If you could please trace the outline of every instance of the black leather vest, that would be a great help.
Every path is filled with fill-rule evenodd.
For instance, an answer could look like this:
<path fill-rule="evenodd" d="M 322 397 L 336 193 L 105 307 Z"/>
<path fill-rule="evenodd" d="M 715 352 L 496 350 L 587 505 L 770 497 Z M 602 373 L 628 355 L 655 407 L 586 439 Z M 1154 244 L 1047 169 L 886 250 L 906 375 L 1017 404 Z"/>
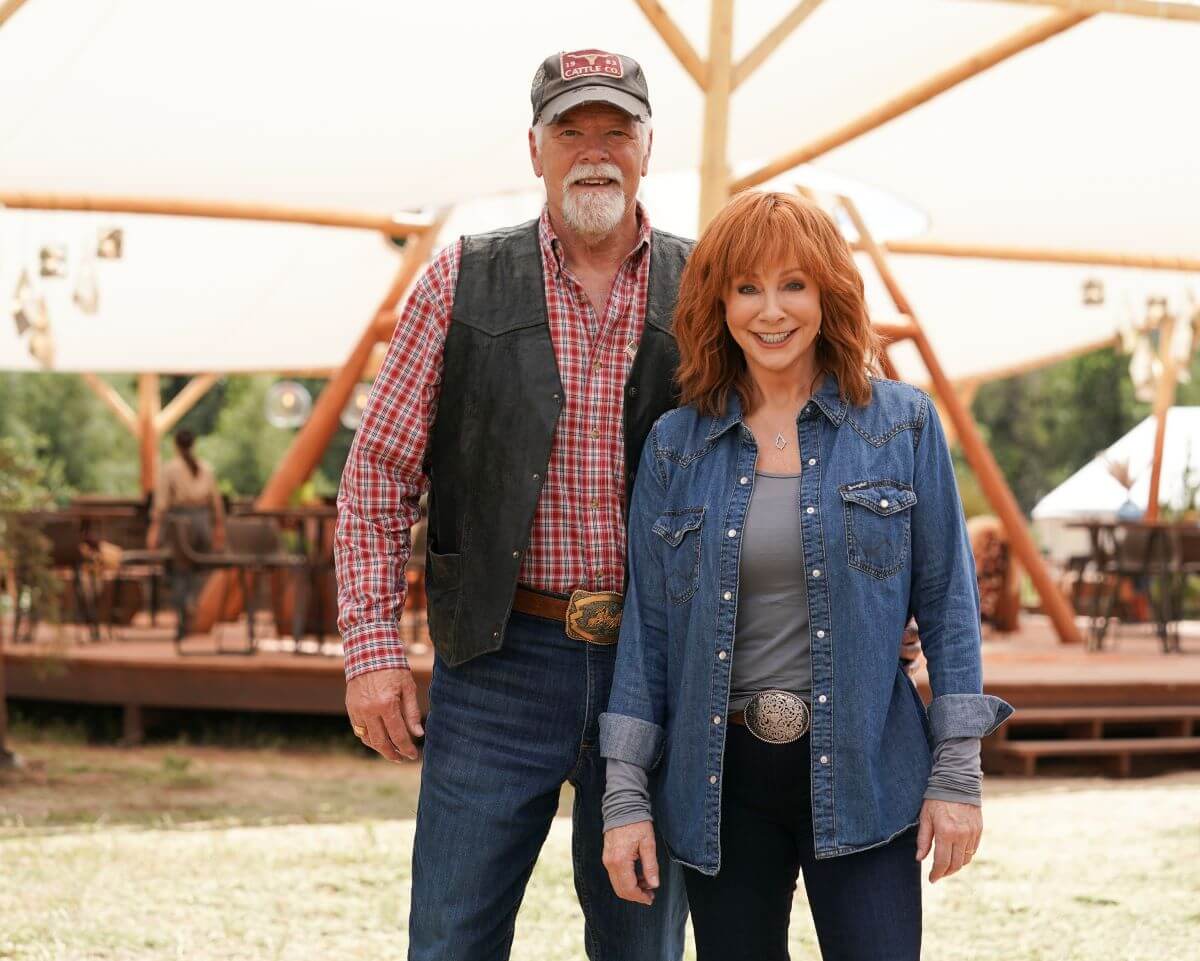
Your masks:
<path fill-rule="evenodd" d="M 454 666 L 501 647 L 564 397 L 549 329 L 537 220 L 511 228 L 463 239 L 459 277 L 444 352 L 444 370 L 437 414 L 426 453 L 430 481 L 427 591 L 430 634 L 440 656 Z M 656 418 L 678 404 L 673 378 L 679 355 L 670 328 L 680 276 L 693 242 L 659 231 L 652 231 L 648 309 L 641 340 L 624 389 L 623 404 L 627 506 L 643 443 Z"/>

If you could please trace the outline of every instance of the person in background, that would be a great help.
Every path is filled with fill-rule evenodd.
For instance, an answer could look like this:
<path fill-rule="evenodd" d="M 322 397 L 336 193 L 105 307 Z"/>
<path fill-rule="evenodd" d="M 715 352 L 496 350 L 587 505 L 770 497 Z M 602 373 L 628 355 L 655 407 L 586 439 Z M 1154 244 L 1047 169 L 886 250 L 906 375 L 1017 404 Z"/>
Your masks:
<path fill-rule="evenodd" d="M 183 525 L 187 541 L 193 549 L 203 552 L 223 549 L 225 541 L 225 514 L 224 505 L 213 469 L 193 453 L 195 438 L 191 431 L 181 429 L 174 436 L 177 455 L 162 467 L 153 499 L 147 545 L 150 550 L 171 542 L 164 535 L 164 524 L 179 523 Z M 172 573 L 172 595 L 175 608 L 180 614 L 177 637 L 186 636 L 189 617 L 202 581 L 201 573 L 194 570 L 181 570 Z"/>

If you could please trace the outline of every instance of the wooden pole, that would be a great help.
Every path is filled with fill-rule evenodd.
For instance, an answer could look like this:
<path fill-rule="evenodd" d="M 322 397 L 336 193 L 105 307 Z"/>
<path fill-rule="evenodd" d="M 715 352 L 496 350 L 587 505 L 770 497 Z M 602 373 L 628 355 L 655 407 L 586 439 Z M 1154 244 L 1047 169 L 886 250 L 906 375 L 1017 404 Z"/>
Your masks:
<path fill-rule="evenodd" d="M 924 255 L 979 259 L 1152 269 L 1192 272 L 1200 270 L 1200 257 L 1136 254 L 1126 254 L 1114 252 L 1044 248 L 978 245 L 970 245 L 920 240 L 886 241 L 882 246 L 889 253 L 911 255 Z"/>
<path fill-rule="evenodd" d="M 758 185 L 836 148 L 896 118 L 964 81 L 985 71 L 993 66 L 1086 20 L 1091 15 L 1083 13 L 1055 13 L 918 84 L 903 93 L 824 136 L 784 155 L 753 172 L 734 181 L 730 190 L 735 193 Z"/>
<path fill-rule="evenodd" d="M 851 199 L 841 196 L 841 202 L 857 231 L 864 249 L 870 257 L 898 310 L 910 318 L 914 329 L 913 340 L 930 374 L 937 395 L 949 415 L 964 452 L 985 494 L 1006 528 L 1013 551 L 1029 573 L 1061 641 L 1065 643 L 1083 643 L 1074 620 L 1074 612 L 1054 583 L 1027 528 L 1021 510 L 967 408 L 963 405 L 924 333 L 922 326 L 889 267 L 882 251 L 874 242 L 865 222 Z"/>
<path fill-rule="evenodd" d="M 194 376 L 172 399 L 156 418 L 155 427 L 160 437 L 170 431 L 220 379 L 221 375 L 214 373 L 205 373 Z"/>
<path fill-rule="evenodd" d="M 708 68 L 686 36 L 673 20 L 658 0 L 634 0 L 641 10 L 683 67 L 692 77 L 701 90 L 706 89 L 708 82 Z"/>
<path fill-rule="evenodd" d="M 16 209 L 61 210 L 157 215 L 308 224 L 312 225 L 377 230 L 389 236 L 405 236 L 429 229 L 429 222 L 415 218 L 309 208 L 290 208 L 274 205 L 178 198 L 154 198 L 102 195 L 19 193 L 0 192 L 0 206 Z"/>
<path fill-rule="evenodd" d="M 710 21 L 708 86 L 706 96 L 700 174 L 700 198 L 699 229 L 701 230 L 724 205 L 729 197 L 729 172 L 727 160 L 728 120 L 731 89 L 732 63 L 733 0 L 710 0 Z"/>
<path fill-rule="evenodd" d="M 4 2 L 0 2 L 0 26 L 3 26 L 28 0 L 4 0 Z M 0 746 L 2 746 L 2 739 L 0 739 Z"/>
<path fill-rule="evenodd" d="M 734 90 L 751 75 L 795 30 L 821 4 L 822 0 L 801 0 L 783 19 L 762 38 L 756 46 L 739 61 L 733 69 L 731 86 Z"/>
<path fill-rule="evenodd" d="M 255 503 L 258 508 L 271 509 L 285 507 L 291 495 L 311 475 L 337 429 L 340 416 L 370 357 L 376 343 L 390 336 L 395 324 L 394 310 L 421 268 L 428 259 L 441 228 L 449 214 L 449 207 L 440 211 L 428 229 L 410 239 L 394 281 L 348 358 L 321 392 L 305 425 L 300 429 Z M 210 577 L 199 596 L 193 629 L 202 633 L 211 630 L 217 619 L 228 572 L 219 571 Z M 225 612 L 228 617 L 235 602 L 234 591 L 229 591 L 230 605 Z"/>
<path fill-rule="evenodd" d="M 1003 0 L 1004 3 L 1019 3 L 1032 6 L 1055 7 L 1059 9 L 1097 14 L 1105 13 L 1181 21 L 1200 22 L 1200 6 L 1191 3 L 1171 2 L 1158 2 L 1158 0 Z"/>
<path fill-rule="evenodd" d="M 159 434 L 155 427 L 155 423 L 160 411 L 159 377 L 158 373 L 144 373 L 138 375 L 138 433 L 141 458 L 141 486 L 143 494 L 151 493 L 156 487 L 158 465 L 158 448 Z"/>
<path fill-rule="evenodd" d="M 1144 518 L 1149 521 L 1157 520 L 1159 513 L 1159 496 L 1168 412 L 1175 399 L 1177 380 L 1177 365 L 1172 349 L 1176 321 L 1174 315 L 1167 311 L 1159 327 L 1159 353 L 1161 369 L 1156 388 L 1154 411 L 1156 420 L 1156 431 L 1147 506 Z"/>
<path fill-rule="evenodd" d="M 140 437 L 140 429 L 138 416 L 121 395 L 114 387 L 94 373 L 84 372 L 79 375 L 84 382 L 116 416 L 119 421 L 136 437 Z"/>

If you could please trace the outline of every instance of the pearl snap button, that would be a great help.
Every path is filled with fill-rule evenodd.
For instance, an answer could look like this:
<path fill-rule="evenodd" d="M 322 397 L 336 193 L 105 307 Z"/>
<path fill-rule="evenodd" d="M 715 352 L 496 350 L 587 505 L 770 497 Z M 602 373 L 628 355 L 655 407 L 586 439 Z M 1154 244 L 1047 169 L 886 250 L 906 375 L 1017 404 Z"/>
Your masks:
<path fill-rule="evenodd" d="M 815 508 L 811 506 L 810 506 L 806 508 L 806 513 L 811 515 L 811 514 L 815 513 Z"/>
<path fill-rule="evenodd" d="M 748 477 L 743 476 L 742 478 L 741 476 L 739 483 L 743 485 L 747 484 L 748 482 Z"/>
<path fill-rule="evenodd" d="M 818 638 L 823 638 L 825 635 L 825 631 L 820 629 L 816 632 Z"/>
<path fill-rule="evenodd" d="M 808 462 L 809 465 L 812 466 L 816 464 L 817 462 L 816 458 L 810 458 Z"/>
<path fill-rule="evenodd" d="M 820 763 L 824 764 L 828 764 L 829 763 L 828 758 L 827 756 L 823 755 L 820 758 Z"/>
<path fill-rule="evenodd" d="M 827 696 L 823 694 L 818 697 L 818 699 L 819 703 L 823 703 L 822 704 L 827 702 Z"/>
<path fill-rule="evenodd" d="M 880 506 L 885 508 L 889 505 L 889 501 L 886 499 L 881 499 L 880 502 Z"/>
<path fill-rule="evenodd" d="M 727 657 L 726 651 L 720 651 L 718 654 L 718 659 L 724 661 Z"/>
<path fill-rule="evenodd" d="M 716 775 L 710 775 L 709 779 L 709 783 L 712 784 L 716 784 L 718 779 Z"/>
<path fill-rule="evenodd" d="M 731 538 L 736 537 L 737 533 L 736 529 L 730 529 L 728 532 L 728 536 Z"/>
<path fill-rule="evenodd" d="M 811 575 L 815 578 L 819 578 L 822 572 L 818 569 L 814 569 Z"/>
<path fill-rule="evenodd" d="M 723 595 L 724 600 L 728 601 L 732 599 L 732 592 L 726 591 Z"/>
<path fill-rule="evenodd" d="M 721 722 L 721 718 L 719 715 L 715 715 L 713 718 L 714 725 L 719 725 Z"/>

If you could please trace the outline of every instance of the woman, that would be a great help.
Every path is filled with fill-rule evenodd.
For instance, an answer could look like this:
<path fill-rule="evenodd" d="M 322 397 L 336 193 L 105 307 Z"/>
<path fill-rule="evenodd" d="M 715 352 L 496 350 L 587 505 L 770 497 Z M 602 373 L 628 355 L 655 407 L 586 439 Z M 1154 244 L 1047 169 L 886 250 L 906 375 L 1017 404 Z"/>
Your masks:
<path fill-rule="evenodd" d="M 147 546 L 154 550 L 163 539 L 160 532 L 164 522 L 182 524 L 189 544 L 197 551 L 205 552 L 225 547 L 225 516 L 224 505 L 213 470 L 208 464 L 195 457 L 193 450 L 195 439 L 191 431 L 181 429 L 174 436 L 177 455 L 162 467 L 154 498 L 151 521 L 147 536 Z M 182 639 L 187 633 L 187 621 L 197 593 L 202 583 L 200 573 L 188 567 L 172 573 L 172 596 L 178 614 L 177 637 Z"/>
<path fill-rule="evenodd" d="M 699 959 L 785 959 L 792 892 L 801 871 L 824 959 L 918 959 L 921 935 L 920 860 L 934 850 L 932 881 L 953 873 L 971 860 L 981 838 L 979 740 L 1012 713 L 1009 704 L 981 693 L 980 621 L 973 563 L 947 444 L 931 398 L 912 386 L 871 376 L 880 349 L 866 313 L 862 282 L 848 246 L 829 215 L 794 195 L 749 192 L 733 200 L 706 229 L 683 274 L 675 320 L 682 407 L 659 418 L 646 443 L 635 484 L 629 521 L 630 575 L 612 695 L 601 725 L 601 749 L 610 766 L 605 806 L 605 861 L 618 895 L 650 904 L 657 881 L 654 821 L 673 858 L 684 865 Z M 900 662 L 900 645 L 911 613 L 917 623 L 934 694 L 927 713 Z M 647 786 L 652 774 L 657 789 L 652 814 Z"/>

